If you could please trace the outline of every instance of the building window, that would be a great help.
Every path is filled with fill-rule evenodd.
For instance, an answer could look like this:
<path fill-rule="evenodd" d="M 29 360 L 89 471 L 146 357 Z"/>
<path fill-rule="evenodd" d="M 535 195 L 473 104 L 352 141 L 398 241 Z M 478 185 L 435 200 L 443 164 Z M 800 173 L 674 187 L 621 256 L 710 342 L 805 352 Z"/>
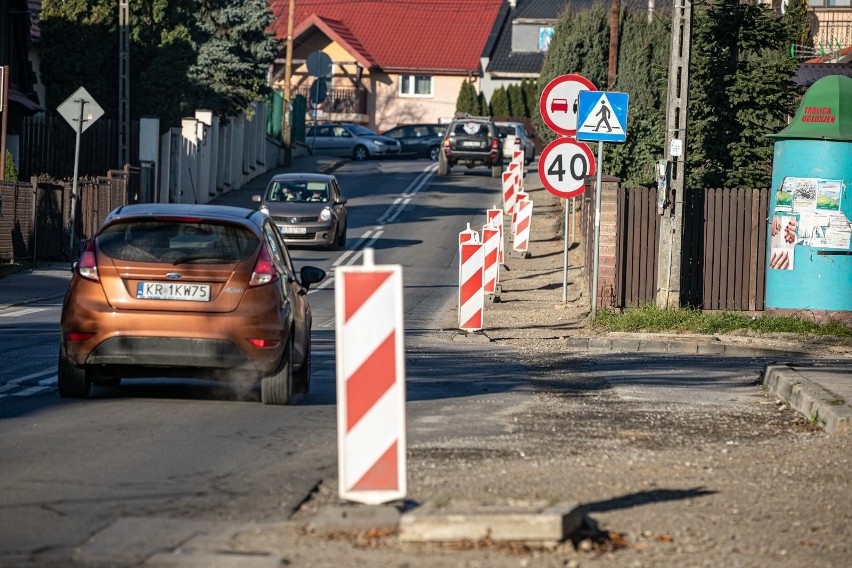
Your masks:
<path fill-rule="evenodd" d="M 848 0 L 813 0 L 808 2 L 808 7 L 812 8 L 815 7 L 850 7 L 851 2 Z M 786 1 L 784 4 L 786 8 Z"/>
<path fill-rule="evenodd" d="M 553 27 L 540 27 L 539 30 L 538 47 L 538 51 L 547 51 L 554 32 Z"/>
<path fill-rule="evenodd" d="M 427 97 L 432 96 L 433 91 L 432 84 L 432 77 L 428 75 L 400 75 L 399 92 L 400 96 L 413 97 Z"/>

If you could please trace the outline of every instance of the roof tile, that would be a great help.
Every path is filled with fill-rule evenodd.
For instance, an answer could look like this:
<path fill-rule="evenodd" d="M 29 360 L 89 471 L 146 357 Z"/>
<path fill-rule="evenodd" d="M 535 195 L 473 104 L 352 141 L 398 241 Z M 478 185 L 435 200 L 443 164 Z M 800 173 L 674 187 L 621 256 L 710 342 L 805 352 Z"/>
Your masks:
<path fill-rule="evenodd" d="M 346 2 L 335 0 L 298 0 L 296 4 L 295 29 L 299 27 L 314 14 L 325 21 L 336 20 L 363 49 L 360 55 L 375 62 L 385 72 L 422 70 L 434 73 L 480 73 L 480 57 L 502 4 L 502 0 L 350 0 Z M 289 0 L 268 0 L 276 20 L 272 28 L 278 38 L 286 39 Z M 350 43 L 351 48 L 356 49 L 354 41 Z"/>

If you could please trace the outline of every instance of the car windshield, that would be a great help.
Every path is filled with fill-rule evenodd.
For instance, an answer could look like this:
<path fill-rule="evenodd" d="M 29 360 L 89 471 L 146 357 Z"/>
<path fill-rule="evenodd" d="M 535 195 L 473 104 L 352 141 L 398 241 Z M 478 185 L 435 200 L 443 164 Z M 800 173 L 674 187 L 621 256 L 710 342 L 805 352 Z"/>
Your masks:
<path fill-rule="evenodd" d="M 377 134 L 367 128 L 360 125 L 347 125 L 347 130 L 354 135 L 359 136 L 374 136 Z"/>
<path fill-rule="evenodd" d="M 170 219 L 121 220 L 108 226 L 98 235 L 97 242 L 100 252 L 114 259 L 135 262 L 218 264 L 229 264 L 245 260 L 256 250 L 259 241 L 251 231 L 241 226 L 194 220 Z"/>
<path fill-rule="evenodd" d="M 273 180 L 268 187 L 265 196 L 265 201 L 270 202 L 294 202 L 303 203 L 318 202 L 325 203 L 329 201 L 329 191 L 328 184 L 323 181 L 289 180 Z"/>

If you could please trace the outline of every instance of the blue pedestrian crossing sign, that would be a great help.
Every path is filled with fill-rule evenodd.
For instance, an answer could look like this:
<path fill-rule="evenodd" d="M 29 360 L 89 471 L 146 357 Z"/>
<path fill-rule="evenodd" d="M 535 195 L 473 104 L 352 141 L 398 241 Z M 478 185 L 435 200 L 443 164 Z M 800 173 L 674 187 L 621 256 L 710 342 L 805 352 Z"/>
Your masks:
<path fill-rule="evenodd" d="M 580 91 L 577 114 L 577 124 L 576 139 L 583 141 L 622 142 L 626 140 L 627 119 L 629 95 L 627 93 L 600 91 Z"/>

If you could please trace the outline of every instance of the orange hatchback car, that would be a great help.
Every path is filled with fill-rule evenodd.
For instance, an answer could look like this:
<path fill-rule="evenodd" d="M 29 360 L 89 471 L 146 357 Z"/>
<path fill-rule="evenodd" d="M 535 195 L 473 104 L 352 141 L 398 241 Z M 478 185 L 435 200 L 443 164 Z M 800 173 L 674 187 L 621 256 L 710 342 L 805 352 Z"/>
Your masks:
<path fill-rule="evenodd" d="M 57 389 L 62 397 L 86 398 L 93 384 L 118 384 L 123 378 L 154 377 L 202 378 L 232 381 L 253 388 L 259 379 L 263 404 L 289 404 L 294 393 L 307 392 L 310 384 L 311 312 L 307 296 L 309 286 L 324 279 L 325 271 L 306 265 L 297 273 L 276 225 L 262 212 L 242 208 L 211 205 L 143 204 L 121 207 L 111 212 L 74 266 L 74 273 L 63 303 Z"/>

